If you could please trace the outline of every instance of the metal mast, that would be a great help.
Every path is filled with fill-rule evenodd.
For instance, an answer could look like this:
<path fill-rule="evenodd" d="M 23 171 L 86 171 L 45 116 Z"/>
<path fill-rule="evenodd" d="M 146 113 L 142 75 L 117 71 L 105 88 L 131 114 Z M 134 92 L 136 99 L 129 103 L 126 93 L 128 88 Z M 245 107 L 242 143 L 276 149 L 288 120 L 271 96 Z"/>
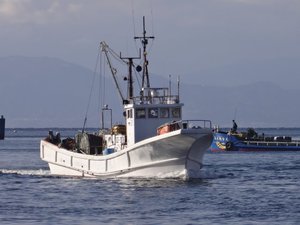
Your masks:
<path fill-rule="evenodd" d="M 132 70 L 133 64 L 133 59 L 140 59 L 141 57 L 141 53 L 140 51 L 139 57 L 122 57 L 122 56 L 120 52 L 120 59 L 125 60 L 123 59 L 127 59 L 128 60 L 127 65 L 128 63 L 128 75 L 127 79 L 128 85 L 128 96 L 127 100 L 129 100 L 133 98 L 134 97 L 133 88 Z M 123 103 L 124 105 L 124 101 L 123 99 Z"/>
<path fill-rule="evenodd" d="M 145 16 L 143 16 L 143 36 L 135 36 L 134 39 L 141 39 L 141 40 L 143 47 L 143 56 L 144 60 L 143 67 L 142 87 L 150 87 L 149 76 L 148 69 L 148 65 L 147 54 L 146 47 L 148 43 L 148 39 L 154 39 L 154 36 L 146 36 L 145 21 Z M 146 81 L 146 85 L 145 83 Z"/>

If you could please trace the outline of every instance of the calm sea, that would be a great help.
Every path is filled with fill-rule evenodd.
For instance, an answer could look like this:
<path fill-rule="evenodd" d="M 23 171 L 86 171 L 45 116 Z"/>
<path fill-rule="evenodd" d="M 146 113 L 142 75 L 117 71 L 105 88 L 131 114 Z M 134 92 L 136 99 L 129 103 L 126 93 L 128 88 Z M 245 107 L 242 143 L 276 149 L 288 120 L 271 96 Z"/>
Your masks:
<path fill-rule="evenodd" d="M 13 224 L 57 224 L 61 225 L 92 224 L 252 224 L 300 224 L 300 152 L 279 152 L 241 153 L 237 152 L 223 153 L 207 153 L 204 160 L 203 178 L 187 182 L 177 179 L 147 179 L 143 180 L 135 179 L 98 179 L 64 178 L 51 176 L 46 163 L 39 159 L 39 141 L 47 135 L 49 129 L 18 129 L 14 132 L 10 128 L 6 133 L 6 139 L 0 142 L 0 225 Z M 300 129 L 261 129 L 258 131 L 267 134 L 278 134 L 300 138 Z M 53 129 L 54 131 L 59 130 L 63 136 L 73 136 L 77 129 Z"/>

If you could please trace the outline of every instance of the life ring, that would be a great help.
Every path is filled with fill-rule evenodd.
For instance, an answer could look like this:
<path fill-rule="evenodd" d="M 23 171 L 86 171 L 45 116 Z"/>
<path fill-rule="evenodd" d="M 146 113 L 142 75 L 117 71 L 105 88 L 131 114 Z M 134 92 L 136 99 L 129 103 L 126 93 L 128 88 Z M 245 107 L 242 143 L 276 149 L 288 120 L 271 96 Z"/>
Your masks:
<path fill-rule="evenodd" d="M 232 148 L 232 143 L 230 142 L 226 142 L 225 146 L 226 148 L 226 150 L 231 150 Z"/>

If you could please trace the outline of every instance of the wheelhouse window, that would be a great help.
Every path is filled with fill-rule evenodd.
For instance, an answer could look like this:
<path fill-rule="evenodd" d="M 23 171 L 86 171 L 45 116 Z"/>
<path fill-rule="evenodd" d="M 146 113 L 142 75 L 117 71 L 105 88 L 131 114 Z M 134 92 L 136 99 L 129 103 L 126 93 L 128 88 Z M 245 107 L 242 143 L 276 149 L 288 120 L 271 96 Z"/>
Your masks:
<path fill-rule="evenodd" d="M 140 119 L 141 118 L 146 118 L 146 112 L 145 108 L 139 108 L 141 109 L 136 109 L 136 118 Z"/>
<path fill-rule="evenodd" d="M 171 110 L 172 114 L 172 117 L 175 118 L 180 118 L 181 117 L 181 113 L 180 108 L 172 108 Z"/>
<path fill-rule="evenodd" d="M 151 118 L 158 118 L 158 108 L 149 108 L 148 111 L 148 117 Z"/>
<path fill-rule="evenodd" d="M 163 118 L 169 118 L 169 108 L 161 108 L 160 111 L 160 117 Z"/>

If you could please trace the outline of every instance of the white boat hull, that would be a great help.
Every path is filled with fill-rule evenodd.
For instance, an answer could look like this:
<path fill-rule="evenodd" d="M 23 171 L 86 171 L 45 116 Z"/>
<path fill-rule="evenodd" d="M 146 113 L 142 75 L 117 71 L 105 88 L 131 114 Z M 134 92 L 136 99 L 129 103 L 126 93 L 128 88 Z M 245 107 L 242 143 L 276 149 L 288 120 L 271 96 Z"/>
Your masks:
<path fill-rule="evenodd" d="M 132 146 L 120 151 L 107 155 L 89 155 L 73 152 L 62 148 L 43 140 L 41 141 L 40 152 L 41 159 L 48 162 L 51 174 L 57 175 L 74 176 L 101 177 L 138 177 L 155 178 L 178 177 L 182 177 L 186 179 L 199 177 L 199 173 L 202 166 L 203 157 L 205 152 L 210 146 L 212 139 L 212 132 L 208 129 L 192 129 L 190 130 L 179 130 L 150 138 L 137 143 Z"/>

